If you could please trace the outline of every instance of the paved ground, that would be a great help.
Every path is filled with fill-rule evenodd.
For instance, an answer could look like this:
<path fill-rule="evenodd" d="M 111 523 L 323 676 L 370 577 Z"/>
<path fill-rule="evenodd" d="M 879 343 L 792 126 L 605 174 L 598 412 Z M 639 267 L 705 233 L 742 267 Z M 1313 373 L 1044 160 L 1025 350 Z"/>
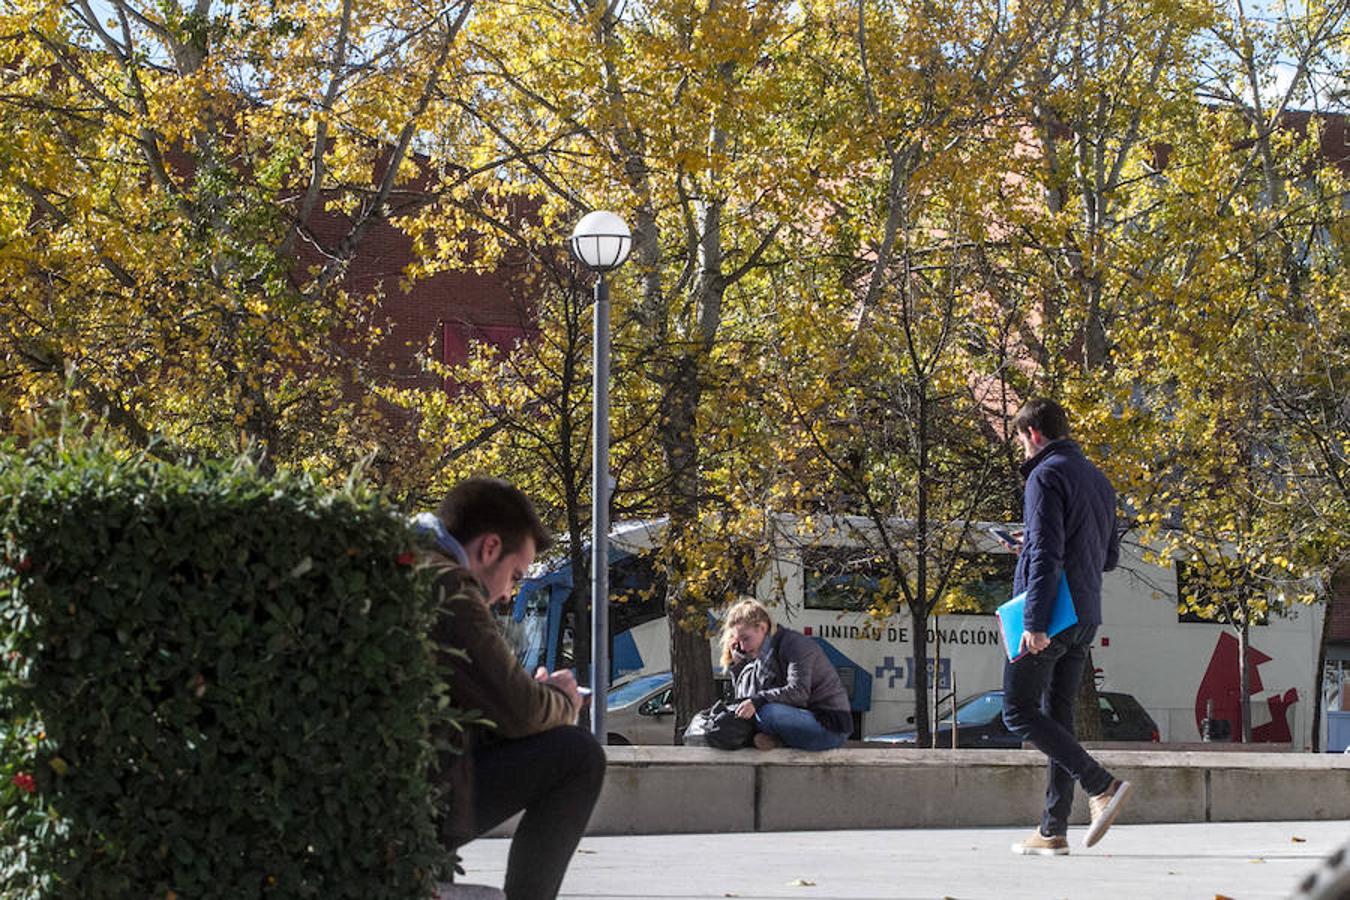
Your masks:
<path fill-rule="evenodd" d="M 1286 898 L 1318 863 L 1350 837 L 1350 823 L 1324 821 L 1116 826 L 1098 846 L 1088 851 L 1078 846 L 1082 828 L 1071 830 L 1072 855 L 1058 858 L 1016 857 L 1009 846 L 1023 836 L 1023 830 L 999 828 L 935 830 L 849 831 L 586 838 L 561 889 L 563 898 L 662 898 L 744 898 L 750 900 L 839 900 L 934 898 L 1004 900 L 1062 898 L 1077 900 L 1146 900 Z M 483 839 L 461 849 L 469 881 L 501 886 L 509 842 Z"/>

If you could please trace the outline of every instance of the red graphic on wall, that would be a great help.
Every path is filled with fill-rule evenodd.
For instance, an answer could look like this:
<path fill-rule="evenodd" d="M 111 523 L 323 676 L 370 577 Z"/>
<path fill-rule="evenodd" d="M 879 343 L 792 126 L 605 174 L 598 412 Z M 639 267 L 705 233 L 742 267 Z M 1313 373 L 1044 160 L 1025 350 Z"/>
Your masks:
<path fill-rule="evenodd" d="M 1225 632 L 1220 634 L 1208 667 L 1200 683 L 1196 697 L 1195 716 L 1198 731 L 1205 716 L 1207 703 L 1212 701 L 1214 719 L 1227 719 L 1231 723 L 1233 738 L 1240 741 L 1240 686 L 1238 641 L 1234 635 Z M 1292 687 L 1280 694 L 1274 694 L 1263 699 L 1270 714 L 1270 721 L 1253 728 L 1252 742 L 1292 742 L 1292 733 L 1288 717 L 1293 705 L 1299 700 L 1297 689 Z M 1270 657 L 1249 644 L 1247 650 L 1250 694 L 1255 704 L 1262 701 L 1257 697 L 1265 690 L 1259 670 L 1260 665 L 1272 661 Z M 1253 722 L 1260 717 L 1253 712 Z"/>

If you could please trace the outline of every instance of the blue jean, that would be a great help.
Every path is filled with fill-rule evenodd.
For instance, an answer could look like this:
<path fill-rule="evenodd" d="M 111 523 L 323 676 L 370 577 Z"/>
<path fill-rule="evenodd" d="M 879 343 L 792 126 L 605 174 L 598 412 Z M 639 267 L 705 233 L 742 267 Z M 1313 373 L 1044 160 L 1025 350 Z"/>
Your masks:
<path fill-rule="evenodd" d="M 808 710 L 781 703 L 768 703 L 761 707 L 755 717 L 758 730 L 779 737 L 786 746 L 809 751 L 820 751 L 838 748 L 844 744 L 848 737 L 846 733 L 833 732 L 826 728 Z"/>
<path fill-rule="evenodd" d="M 1067 832 L 1075 781 L 1091 796 L 1109 789 L 1113 776 L 1082 748 L 1075 737 L 1075 714 L 1078 691 L 1097 625 L 1075 625 L 1054 636 L 1049 646 L 1038 654 L 1028 654 L 1004 667 L 1003 721 L 1013 733 L 1032 744 L 1049 757 L 1045 810 L 1040 828 L 1045 836 L 1064 836 Z"/>

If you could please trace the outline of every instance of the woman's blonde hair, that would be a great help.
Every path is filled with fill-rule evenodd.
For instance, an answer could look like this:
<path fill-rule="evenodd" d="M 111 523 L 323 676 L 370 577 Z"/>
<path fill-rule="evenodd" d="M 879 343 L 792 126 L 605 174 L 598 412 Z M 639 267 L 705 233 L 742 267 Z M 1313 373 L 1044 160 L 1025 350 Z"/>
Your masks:
<path fill-rule="evenodd" d="M 768 610 L 758 601 L 752 598 L 743 598 L 731 606 L 727 611 L 723 622 L 721 636 L 721 664 L 725 669 L 733 662 L 732 645 L 735 641 L 734 629 L 740 626 L 761 624 L 765 626 L 766 634 L 772 630 L 772 623 Z"/>

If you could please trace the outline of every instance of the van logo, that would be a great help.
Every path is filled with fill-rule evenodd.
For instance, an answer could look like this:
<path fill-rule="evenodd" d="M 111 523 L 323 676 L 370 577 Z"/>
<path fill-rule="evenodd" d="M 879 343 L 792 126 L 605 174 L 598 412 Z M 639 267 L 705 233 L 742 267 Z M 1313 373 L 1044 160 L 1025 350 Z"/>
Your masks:
<path fill-rule="evenodd" d="M 938 666 L 937 685 L 938 689 L 951 689 L 951 665 L 952 661 L 950 657 L 941 659 Z M 915 668 L 912 657 L 907 659 L 910 676 L 907 681 L 906 688 L 914 688 L 914 676 Z M 927 659 L 926 666 L 928 679 L 927 684 L 931 687 L 933 683 L 935 660 Z"/>
<path fill-rule="evenodd" d="M 916 670 L 913 657 L 906 657 L 901 664 L 894 656 L 884 656 L 882 665 L 874 668 L 874 678 L 880 681 L 885 680 L 887 690 L 894 690 L 897 681 L 903 681 L 905 689 L 912 689 L 914 685 L 914 674 Z M 951 689 L 951 658 L 943 658 L 938 667 L 938 688 L 943 689 Z M 934 659 L 927 662 L 928 684 L 932 684 L 934 668 Z"/>
<path fill-rule="evenodd" d="M 874 677 L 879 681 L 885 678 L 887 689 L 893 689 L 896 681 L 903 678 L 906 668 L 897 664 L 894 656 L 885 656 L 882 665 L 875 668 Z"/>

